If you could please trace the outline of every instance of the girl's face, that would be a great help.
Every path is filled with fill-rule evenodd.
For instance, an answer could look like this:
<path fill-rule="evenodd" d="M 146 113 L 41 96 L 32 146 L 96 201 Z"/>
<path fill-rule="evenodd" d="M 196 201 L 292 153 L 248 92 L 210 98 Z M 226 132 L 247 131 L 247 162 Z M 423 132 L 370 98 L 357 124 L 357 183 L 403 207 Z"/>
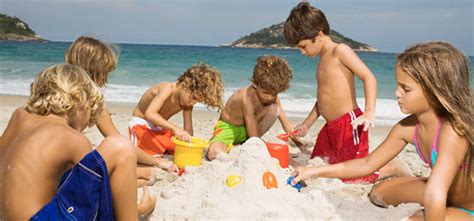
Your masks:
<path fill-rule="evenodd" d="M 400 109 L 402 113 L 407 114 L 416 114 L 424 112 L 429 110 L 430 108 L 428 101 L 426 98 L 420 85 L 416 82 L 397 64 L 396 69 L 396 74 L 397 88 L 395 92 Z"/>

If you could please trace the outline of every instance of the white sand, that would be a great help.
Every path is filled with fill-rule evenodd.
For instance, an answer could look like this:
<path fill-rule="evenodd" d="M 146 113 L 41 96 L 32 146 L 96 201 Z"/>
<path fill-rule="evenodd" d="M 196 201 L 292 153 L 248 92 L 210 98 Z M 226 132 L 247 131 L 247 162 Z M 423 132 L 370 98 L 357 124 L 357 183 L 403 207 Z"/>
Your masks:
<path fill-rule="evenodd" d="M 345 184 L 337 179 L 310 179 L 305 182 L 309 185 L 300 192 L 285 184 L 289 175 L 280 170 L 275 159 L 271 159 L 263 143 L 258 139 L 252 139 L 243 145 L 235 148 L 228 154 L 222 154 L 213 162 L 203 161 L 203 165 L 199 167 L 188 167 L 185 174 L 180 177 L 157 169 L 157 182 L 150 188 L 152 193 L 157 199 L 156 207 L 149 220 L 176 219 L 219 219 L 314 220 L 400 220 L 421 208 L 418 204 L 407 204 L 385 209 L 374 206 L 367 197 L 372 185 L 352 184 Z M 212 134 L 213 125 L 217 121 L 218 115 L 207 111 L 196 111 L 193 115 L 193 121 L 195 136 L 207 138 Z M 0 96 L 0 130 L 3 132 L 14 109 L 24 103 L 24 97 L 6 96 Z M 128 135 L 127 126 L 131 116 L 132 107 L 128 105 L 109 104 L 109 109 L 112 114 L 112 119 L 123 135 Z M 414 147 L 408 147 L 397 158 L 407 165 L 412 173 L 419 176 L 428 173 L 429 169 L 423 165 L 414 151 Z M 300 164 L 321 165 L 322 161 L 318 158 L 308 161 L 309 155 L 301 155 L 296 147 L 291 146 L 290 151 L 293 160 Z M 385 137 L 389 129 L 385 127 L 379 127 L 371 130 L 370 135 L 370 147 L 375 148 Z M 262 175 L 266 170 L 274 173 L 278 181 L 278 189 L 266 190 L 262 184 Z M 96 147 L 103 138 L 96 128 L 89 128 L 85 133 Z M 242 182 L 234 188 L 227 187 L 225 183 L 227 176 L 237 172 L 242 178 Z M 277 141 L 275 135 L 283 132 L 280 125 L 277 123 L 263 138 L 268 141 Z M 319 121 L 305 138 L 310 149 L 321 126 Z M 182 125 L 182 116 L 177 116 L 171 120 L 178 125 Z M 291 119 L 295 123 L 302 119 Z"/>

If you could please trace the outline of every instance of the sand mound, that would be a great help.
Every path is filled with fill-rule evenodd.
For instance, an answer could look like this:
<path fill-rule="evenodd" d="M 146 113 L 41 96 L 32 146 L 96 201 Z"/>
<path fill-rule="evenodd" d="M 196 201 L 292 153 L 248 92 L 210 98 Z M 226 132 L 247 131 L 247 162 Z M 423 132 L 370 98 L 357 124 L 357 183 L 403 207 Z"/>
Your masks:
<path fill-rule="evenodd" d="M 231 218 L 246 219 L 281 219 L 352 220 L 399 220 L 415 211 L 419 206 L 414 204 L 410 205 L 402 205 L 396 208 L 383 209 L 373 206 L 366 197 L 372 185 L 363 185 L 345 184 L 337 179 L 311 179 L 307 181 L 308 186 L 300 192 L 285 184 L 289 175 L 279 168 L 277 160 L 270 157 L 264 143 L 259 139 L 250 139 L 241 146 L 233 149 L 229 154 L 221 154 L 215 161 L 209 162 L 205 161 L 201 167 L 186 167 L 186 174 L 181 177 L 163 172 L 159 172 L 158 180 L 152 188 L 152 194 L 158 198 L 155 210 L 150 217 L 151 220 L 168 219 L 227 219 Z M 273 172 L 278 181 L 278 188 L 267 190 L 262 183 L 262 174 L 267 171 Z M 225 186 L 226 177 L 232 174 L 239 174 L 242 178 L 241 183 L 232 188 Z M 323 163 L 321 159 L 316 158 L 308 162 L 313 165 L 319 165 Z"/>

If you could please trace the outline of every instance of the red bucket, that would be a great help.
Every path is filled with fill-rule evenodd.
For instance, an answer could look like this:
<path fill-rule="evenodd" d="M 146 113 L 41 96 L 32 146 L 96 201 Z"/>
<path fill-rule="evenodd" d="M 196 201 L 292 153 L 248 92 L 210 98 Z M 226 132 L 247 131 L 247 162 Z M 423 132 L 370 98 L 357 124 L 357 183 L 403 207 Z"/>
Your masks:
<path fill-rule="evenodd" d="M 287 144 L 271 143 L 266 143 L 267 148 L 271 156 L 272 157 L 278 159 L 281 168 L 287 168 L 289 164 L 289 148 Z"/>

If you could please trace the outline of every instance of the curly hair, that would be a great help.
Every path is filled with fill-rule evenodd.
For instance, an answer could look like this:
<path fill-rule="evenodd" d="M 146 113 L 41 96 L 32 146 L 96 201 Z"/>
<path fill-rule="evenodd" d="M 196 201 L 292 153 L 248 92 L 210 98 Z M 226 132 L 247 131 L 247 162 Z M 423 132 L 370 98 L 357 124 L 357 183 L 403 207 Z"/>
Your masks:
<path fill-rule="evenodd" d="M 219 71 L 208 64 L 204 63 L 197 63 L 186 70 L 177 80 L 177 84 L 181 87 L 190 91 L 191 95 L 195 95 L 199 99 L 198 102 L 203 103 L 208 107 L 214 107 L 220 110 L 223 106 L 223 85 L 221 75 Z"/>
<path fill-rule="evenodd" d="M 27 111 L 44 116 L 52 114 L 64 117 L 71 117 L 79 111 L 88 111 L 90 115 L 90 119 L 88 127 L 96 123 L 98 115 L 103 111 L 103 96 L 98 87 L 90 78 L 85 70 L 76 66 L 68 64 L 60 64 L 49 67 L 41 73 L 37 75 L 31 86 L 30 92 L 30 96 L 27 102 Z"/>
<path fill-rule="evenodd" d="M 73 42 L 66 52 L 65 59 L 65 63 L 76 65 L 82 68 L 87 71 L 92 80 L 100 87 L 106 86 L 108 79 L 108 74 L 115 69 L 118 62 L 118 55 L 119 51 L 118 47 L 112 44 L 105 43 L 101 41 L 96 38 L 89 36 L 81 36 Z"/>
<path fill-rule="evenodd" d="M 301 40 L 312 39 L 316 37 L 321 30 L 325 35 L 330 35 L 330 27 L 325 15 L 321 10 L 316 8 L 312 6 L 307 2 L 301 2 L 291 10 L 290 14 L 286 21 L 284 25 L 284 35 L 286 40 L 289 44 L 294 45 L 298 44 Z"/>
<path fill-rule="evenodd" d="M 268 92 L 273 93 L 279 93 L 288 89 L 289 88 L 289 84 L 292 78 L 292 72 L 290 67 L 288 63 L 283 59 L 273 55 L 265 55 L 257 58 L 257 64 L 255 65 L 253 75 L 251 81 L 258 87 Z"/>
<path fill-rule="evenodd" d="M 448 43 L 436 41 L 432 42 L 420 43 L 410 47 L 397 57 L 399 67 L 407 73 L 419 84 L 428 100 L 429 104 L 433 109 L 438 117 L 442 117 L 450 122 L 458 136 L 465 137 L 471 144 L 471 156 L 472 154 L 472 146 L 474 143 L 474 132 L 473 127 L 474 123 L 473 98 L 473 92 L 470 85 L 469 60 L 462 52 Z"/>

